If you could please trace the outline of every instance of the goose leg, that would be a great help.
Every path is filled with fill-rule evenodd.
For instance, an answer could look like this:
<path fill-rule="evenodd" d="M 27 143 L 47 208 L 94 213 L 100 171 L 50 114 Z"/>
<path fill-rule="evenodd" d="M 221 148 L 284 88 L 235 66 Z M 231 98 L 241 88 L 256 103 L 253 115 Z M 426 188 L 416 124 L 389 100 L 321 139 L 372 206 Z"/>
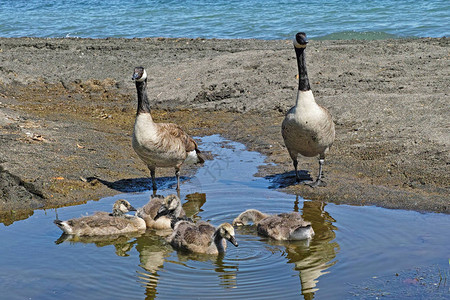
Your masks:
<path fill-rule="evenodd" d="M 175 168 L 175 173 L 177 180 L 177 188 L 176 188 L 178 192 L 180 189 L 180 170 L 179 168 Z"/>
<path fill-rule="evenodd" d="M 152 185 L 153 191 L 156 191 L 157 189 L 156 181 L 155 174 L 156 176 L 155 168 L 153 167 L 149 167 L 151 177 L 152 181 Z"/>
<path fill-rule="evenodd" d="M 295 159 L 293 159 L 293 165 L 295 170 L 296 182 L 300 182 L 300 178 L 298 172 L 298 161 L 295 157 Z"/>
<path fill-rule="evenodd" d="M 315 187 L 323 187 L 327 185 L 322 179 L 322 171 L 324 162 L 324 158 L 319 158 L 319 173 L 317 178 L 316 181 L 313 182 L 308 184 L 310 186 L 314 188 Z"/>

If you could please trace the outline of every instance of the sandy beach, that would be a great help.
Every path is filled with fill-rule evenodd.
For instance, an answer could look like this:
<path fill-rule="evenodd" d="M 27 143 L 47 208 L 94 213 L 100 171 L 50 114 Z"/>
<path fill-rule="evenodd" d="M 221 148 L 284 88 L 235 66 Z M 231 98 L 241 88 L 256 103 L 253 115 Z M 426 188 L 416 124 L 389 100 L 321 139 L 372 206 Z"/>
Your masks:
<path fill-rule="evenodd" d="M 271 179 L 274 187 L 307 199 L 354 205 L 376 205 L 381 207 L 432 212 L 450 213 L 449 126 L 449 93 L 450 71 L 449 38 L 404 39 L 377 41 L 310 41 L 307 50 L 308 71 L 316 101 L 330 110 L 336 125 L 336 140 L 327 157 L 324 168 L 327 187 L 313 189 L 295 182 L 292 164 L 281 137 L 280 128 L 285 112 L 294 104 L 297 86 L 295 53 L 291 41 L 176 39 L 157 38 L 145 39 L 82 39 L 0 38 L 0 222 L 9 224 L 15 220 L 27 218 L 36 209 L 71 205 L 119 193 L 122 187 L 139 179 L 147 185 L 148 170 L 131 148 L 131 136 L 136 108 L 136 90 L 131 78 L 134 66 L 145 66 L 149 74 L 149 96 L 153 104 L 154 120 L 177 123 L 193 136 L 216 134 L 244 143 L 250 150 L 259 151 L 267 157 L 267 165 L 261 166 L 257 175 Z M 317 158 L 299 158 L 299 166 L 303 174 L 317 177 Z M 157 169 L 157 176 L 173 176 L 173 169 Z M 182 175 L 194 175 L 195 166 L 182 169 Z"/>

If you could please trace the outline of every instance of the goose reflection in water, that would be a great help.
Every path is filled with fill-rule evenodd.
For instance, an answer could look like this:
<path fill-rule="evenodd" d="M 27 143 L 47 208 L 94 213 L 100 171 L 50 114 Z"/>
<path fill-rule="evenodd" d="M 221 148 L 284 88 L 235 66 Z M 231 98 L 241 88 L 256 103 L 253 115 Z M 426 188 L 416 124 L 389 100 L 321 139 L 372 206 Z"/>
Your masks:
<path fill-rule="evenodd" d="M 334 265 L 338 261 L 334 260 L 339 249 L 339 244 L 335 241 L 337 227 L 332 224 L 336 222 L 325 209 L 326 203 L 318 201 L 303 201 L 302 215 L 304 219 L 311 222 L 315 233 L 315 237 L 311 240 L 308 248 L 302 247 L 295 243 L 290 243 L 286 245 L 286 255 L 289 263 L 295 264 L 295 269 L 299 272 L 299 276 L 301 284 L 301 292 L 305 299 L 314 299 L 314 293 L 318 290 L 317 285 L 319 277 L 327 273 L 327 269 Z M 298 211 L 298 195 L 294 207 L 294 211 Z"/>
<path fill-rule="evenodd" d="M 272 239 L 268 237 L 260 236 L 260 240 L 273 247 L 270 251 L 275 252 L 281 251 L 283 257 L 287 258 L 287 262 L 295 265 L 295 270 L 298 271 L 301 286 L 300 292 L 304 299 L 314 299 L 314 295 L 318 290 L 317 286 L 319 277 L 327 273 L 327 269 L 336 263 L 335 258 L 339 247 L 338 243 L 334 241 L 336 235 L 334 231 L 338 229 L 332 224 L 336 222 L 325 210 L 326 203 L 318 201 L 303 201 L 303 208 L 299 210 L 299 197 L 297 196 L 294 205 L 294 212 L 301 212 L 302 218 L 306 221 L 311 222 L 315 235 L 310 239 L 285 241 Z M 238 228 L 238 232 L 245 235 L 256 234 L 256 226 L 242 226 Z"/>

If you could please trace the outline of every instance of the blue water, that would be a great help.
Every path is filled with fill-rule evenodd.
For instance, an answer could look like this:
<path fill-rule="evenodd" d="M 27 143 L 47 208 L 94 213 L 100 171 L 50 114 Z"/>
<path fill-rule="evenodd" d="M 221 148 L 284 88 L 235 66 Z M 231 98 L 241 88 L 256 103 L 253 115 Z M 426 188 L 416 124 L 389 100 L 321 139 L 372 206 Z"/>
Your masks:
<path fill-rule="evenodd" d="M 127 1 L 113 0 L 108 1 L 78 0 L 52 1 L 48 0 L 0 0 L 0 37 L 70 37 L 93 38 L 122 37 L 126 38 L 141 37 L 238 38 L 273 39 L 289 39 L 298 31 L 306 31 L 311 38 L 324 39 L 379 39 L 409 37 L 441 37 L 449 35 L 450 21 L 450 0 L 421 1 L 401 0 L 386 0 L 372 1 L 350 0 L 343 1 L 337 0 L 318 1 L 286 0 L 282 1 L 256 0 L 239 1 L 233 0 L 164 1 L 134 0 Z"/>
<path fill-rule="evenodd" d="M 278 242 L 257 235 L 254 226 L 236 227 L 236 238 L 240 247 L 229 246 L 225 255 L 214 257 L 176 252 L 157 231 L 149 230 L 143 235 L 116 238 L 65 238 L 53 223 L 55 217 L 64 220 L 100 211 L 110 211 L 113 203 L 119 198 L 128 199 L 136 208 L 146 204 L 152 192 L 148 190 L 121 194 L 80 205 L 48 210 L 37 210 L 28 219 L 17 221 L 8 226 L 0 225 L 0 299 L 16 300 L 29 299 L 147 299 L 332 299 L 434 299 L 450 299 L 450 282 L 449 249 L 450 215 L 386 209 L 376 207 L 339 205 L 317 201 L 310 201 L 269 188 L 273 184 L 268 179 L 254 176 L 266 158 L 257 152 L 248 151 L 244 145 L 214 135 L 198 138 L 202 150 L 211 152 L 215 158 L 204 163 L 192 177 L 182 176 L 180 197 L 187 215 L 196 220 L 210 221 L 214 225 L 231 221 L 245 209 L 256 208 L 267 213 L 274 213 L 298 211 L 314 227 L 315 235 L 311 241 Z M 158 178 L 159 194 L 164 195 L 174 193 L 175 178 Z"/>

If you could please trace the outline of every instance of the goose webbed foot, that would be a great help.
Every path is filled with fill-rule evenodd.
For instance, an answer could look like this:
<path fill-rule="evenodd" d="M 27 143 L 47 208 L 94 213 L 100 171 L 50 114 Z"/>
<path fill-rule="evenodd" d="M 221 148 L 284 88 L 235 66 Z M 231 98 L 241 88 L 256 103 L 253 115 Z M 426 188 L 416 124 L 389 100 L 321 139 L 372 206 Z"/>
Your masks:
<path fill-rule="evenodd" d="M 313 188 L 318 187 L 323 187 L 327 186 L 327 183 L 321 179 L 317 179 L 316 181 L 305 183 L 307 185 Z"/>

